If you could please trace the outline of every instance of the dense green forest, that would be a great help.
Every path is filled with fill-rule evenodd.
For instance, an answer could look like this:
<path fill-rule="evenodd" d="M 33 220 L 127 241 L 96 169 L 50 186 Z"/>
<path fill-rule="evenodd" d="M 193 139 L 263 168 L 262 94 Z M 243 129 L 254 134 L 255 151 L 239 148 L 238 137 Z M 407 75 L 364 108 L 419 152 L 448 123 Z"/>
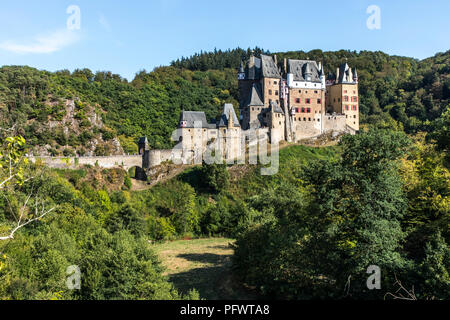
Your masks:
<path fill-rule="evenodd" d="M 449 52 L 420 61 L 409 58 L 390 56 L 380 52 L 299 52 L 277 53 L 279 63 L 285 57 L 318 59 L 330 70 L 347 58 L 349 64 L 359 69 L 363 129 L 359 135 L 342 137 L 338 145 L 320 148 L 293 145 L 280 150 L 280 171 L 272 176 L 261 176 L 258 165 L 206 165 L 190 168 L 174 178 L 143 191 L 133 191 L 129 173 L 119 169 L 104 169 L 88 166 L 75 170 L 54 170 L 26 162 L 23 154 L 44 147 L 54 155 L 93 152 L 100 155 L 113 152 L 115 138 L 126 153 L 136 152 L 136 138 L 147 134 L 152 148 L 170 147 L 170 132 L 175 128 L 181 109 L 204 110 L 211 119 L 217 116 L 224 102 L 238 103 L 236 67 L 252 51 L 236 49 L 223 52 L 204 53 L 173 62 L 171 66 L 138 73 L 131 83 L 112 73 L 81 70 L 51 73 L 27 67 L 4 67 L 0 69 L 0 235 L 0 299 L 198 299 L 198 292 L 179 292 L 163 275 L 164 270 L 150 243 L 188 237 L 225 236 L 236 239 L 233 269 L 237 278 L 266 298 L 291 299 L 329 298 L 334 299 L 391 299 L 402 296 L 413 299 L 450 299 L 450 165 Z M 66 267 L 78 265 L 83 276 L 80 290 L 69 290 L 66 284 Z M 381 290 L 367 290 L 367 268 L 371 265 L 381 267 Z M 92 140 L 98 141 L 92 151 L 87 147 Z"/>

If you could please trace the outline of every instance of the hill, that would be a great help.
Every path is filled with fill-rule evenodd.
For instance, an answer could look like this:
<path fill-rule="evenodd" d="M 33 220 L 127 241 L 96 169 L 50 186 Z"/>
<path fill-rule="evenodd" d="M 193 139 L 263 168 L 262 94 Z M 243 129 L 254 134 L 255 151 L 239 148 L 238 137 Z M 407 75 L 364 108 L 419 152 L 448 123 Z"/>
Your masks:
<path fill-rule="evenodd" d="M 83 155 L 104 155 L 137 152 L 136 142 L 138 137 L 147 135 L 152 148 L 170 148 L 173 144 L 169 137 L 176 127 L 181 110 L 205 111 L 208 118 L 217 118 L 224 103 L 233 103 L 237 111 L 239 101 L 236 74 L 240 60 L 251 55 L 251 50 L 234 49 L 226 51 L 205 52 L 175 61 L 169 66 L 157 68 L 151 72 L 140 71 L 131 83 L 111 72 L 93 72 L 89 69 L 53 72 L 41 71 L 29 67 L 7 66 L 0 68 L 0 126 L 6 128 L 15 125 L 16 132 L 23 135 L 34 153 L 42 155 L 72 155 L 76 153 Z M 405 57 L 391 56 L 381 52 L 363 51 L 359 52 L 349 51 L 325 52 L 314 50 L 309 52 L 297 51 L 276 53 L 280 64 L 284 58 L 312 59 L 323 61 L 328 71 L 334 70 L 345 58 L 352 67 L 357 67 L 360 80 L 361 123 L 372 127 L 391 128 L 412 133 L 432 130 L 434 121 L 438 118 L 449 104 L 450 92 L 450 52 L 442 53 L 421 61 Z M 269 52 L 255 47 L 254 53 Z"/>

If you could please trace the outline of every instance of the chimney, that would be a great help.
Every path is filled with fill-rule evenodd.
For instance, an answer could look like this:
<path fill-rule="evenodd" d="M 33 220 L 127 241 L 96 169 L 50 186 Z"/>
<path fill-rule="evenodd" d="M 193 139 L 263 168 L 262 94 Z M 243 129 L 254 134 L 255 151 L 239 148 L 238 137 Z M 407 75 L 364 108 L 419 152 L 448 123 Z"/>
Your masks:
<path fill-rule="evenodd" d="M 276 66 L 277 64 L 277 56 L 275 53 L 274 58 L 274 62 Z"/>
<path fill-rule="evenodd" d="M 337 68 L 336 77 L 336 83 L 339 83 L 339 68 Z"/>
<path fill-rule="evenodd" d="M 283 63 L 284 69 L 284 73 L 288 74 L 287 73 L 287 60 L 285 57 Z"/>

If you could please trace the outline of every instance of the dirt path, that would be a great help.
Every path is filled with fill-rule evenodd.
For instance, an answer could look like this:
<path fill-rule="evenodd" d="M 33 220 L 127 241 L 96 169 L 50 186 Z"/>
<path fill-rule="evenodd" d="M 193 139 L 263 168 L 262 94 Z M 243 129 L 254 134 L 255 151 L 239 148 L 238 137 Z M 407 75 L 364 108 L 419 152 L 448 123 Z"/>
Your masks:
<path fill-rule="evenodd" d="M 157 252 L 164 265 L 167 269 L 166 274 L 170 280 L 181 293 L 185 293 L 194 287 L 199 293 L 201 298 L 209 300 L 216 300 L 220 299 L 229 300 L 234 300 L 253 299 L 258 298 L 250 290 L 241 286 L 233 277 L 231 273 L 231 258 L 233 251 L 230 245 L 235 240 L 224 238 L 207 238 L 209 239 L 181 240 L 153 245 L 153 249 Z"/>

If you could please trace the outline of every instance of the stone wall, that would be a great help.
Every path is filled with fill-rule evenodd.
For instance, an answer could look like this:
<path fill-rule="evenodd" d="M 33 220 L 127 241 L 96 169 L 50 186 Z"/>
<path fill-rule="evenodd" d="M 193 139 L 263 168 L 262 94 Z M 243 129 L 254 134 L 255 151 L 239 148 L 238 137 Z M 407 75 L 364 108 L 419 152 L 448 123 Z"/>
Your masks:
<path fill-rule="evenodd" d="M 335 131 L 346 132 L 346 126 L 347 128 L 346 121 L 346 115 L 333 115 L 325 114 L 323 118 L 323 132 L 325 133 L 331 131 Z"/>
<path fill-rule="evenodd" d="M 136 166 L 138 167 L 142 167 L 142 155 L 118 155 L 116 156 L 88 157 L 29 157 L 29 161 L 35 162 L 36 160 L 40 160 L 48 166 L 54 168 L 75 168 L 84 165 L 88 165 L 97 166 L 104 168 L 109 168 L 122 167 L 126 170 Z"/>

